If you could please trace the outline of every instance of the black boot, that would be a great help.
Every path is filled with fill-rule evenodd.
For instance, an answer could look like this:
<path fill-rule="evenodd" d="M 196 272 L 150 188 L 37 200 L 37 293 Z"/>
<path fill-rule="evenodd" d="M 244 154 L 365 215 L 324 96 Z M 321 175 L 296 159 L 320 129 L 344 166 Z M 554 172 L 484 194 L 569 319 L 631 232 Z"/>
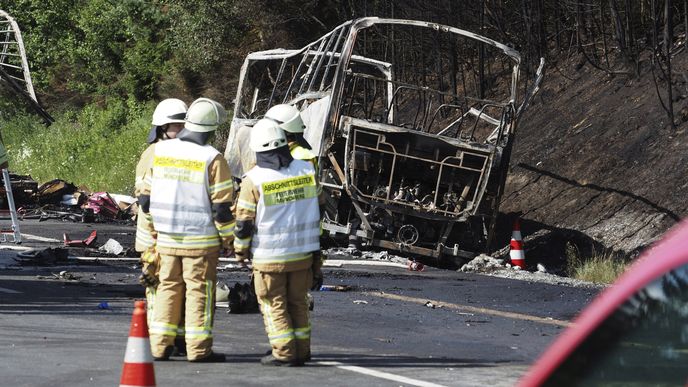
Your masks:
<path fill-rule="evenodd" d="M 176 337 L 174 341 L 174 345 L 175 349 L 173 353 L 172 352 L 172 356 L 181 356 L 185 357 L 186 355 L 186 345 L 184 337 Z"/>
<path fill-rule="evenodd" d="M 170 345 L 171 346 L 166 346 L 161 357 L 154 357 L 154 360 L 157 361 L 168 361 L 173 352 L 175 348 L 174 346 Z"/>
<path fill-rule="evenodd" d="M 289 367 L 299 365 L 294 361 L 290 361 L 282 360 L 275 358 L 270 352 L 270 354 L 263 357 L 261 359 L 260 364 L 266 366 L 284 366 Z"/>
<path fill-rule="evenodd" d="M 224 354 L 212 352 L 207 356 L 202 358 L 191 360 L 189 360 L 189 362 L 200 363 L 216 363 L 225 362 L 226 358 Z"/>

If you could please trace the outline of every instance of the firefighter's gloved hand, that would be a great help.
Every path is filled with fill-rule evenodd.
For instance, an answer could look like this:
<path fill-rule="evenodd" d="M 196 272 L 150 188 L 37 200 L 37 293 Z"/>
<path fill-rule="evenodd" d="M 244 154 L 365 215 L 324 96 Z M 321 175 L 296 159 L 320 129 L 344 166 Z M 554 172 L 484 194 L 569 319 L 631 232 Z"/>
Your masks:
<path fill-rule="evenodd" d="M 313 267 L 313 279 L 311 289 L 313 291 L 319 290 L 322 287 L 324 279 L 322 271 L 319 267 L 317 268 Z"/>
<path fill-rule="evenodd" d="M 159 280 L 158 275 L 159 269 L 160 257 L 154 247 L 150 247 L 142 253 L 141 257 L 142 265 L 142 273 L 139 277 L 139 281 L 143 286 L 148 287 L 155 287 L 159 284 Z"/>
<path fill-rule="evenodd" d="M 143 286 L 148 287 L 156 287 L 159 283 L 159 279 L 156 274 L 157 268 L 155 263 L 143 262 L 142 273 L 139 277 L 139 281 Z"/>
<path fill-rule="evenodd" d="M 313 279 L 311 289 L 312 291 L 319 290 L 322 286 L 324 277 L 321 268 L 323 263 L 322 260 L 322 255 L 320 250 L 312 251 L 312 267 L 311 267 L 313 275 Z"/>

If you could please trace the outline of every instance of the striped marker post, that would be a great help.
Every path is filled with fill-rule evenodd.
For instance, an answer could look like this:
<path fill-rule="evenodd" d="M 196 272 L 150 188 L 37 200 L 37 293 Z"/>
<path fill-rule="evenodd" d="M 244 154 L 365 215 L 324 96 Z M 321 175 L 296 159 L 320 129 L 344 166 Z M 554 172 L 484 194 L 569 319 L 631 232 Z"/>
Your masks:
<path fill-rule="evenodd" d="M 120 383 L 120 387 L 152 387 L 156 386 L 153 362 L 153 358 L 151 350 L 146 315 L 146 305 L 145 301 L 136 301 L 129 334 Z"/>
<path fill-rule="evenodd" d="M 523 242 L 520 227 L 520 219 L 516 218 L 513 224 L 512 236 L 510 243 L 510 258 L 512 265 L 520 267 L 521 269 L 525 269 L 525 256 L 523 248 Z"/>

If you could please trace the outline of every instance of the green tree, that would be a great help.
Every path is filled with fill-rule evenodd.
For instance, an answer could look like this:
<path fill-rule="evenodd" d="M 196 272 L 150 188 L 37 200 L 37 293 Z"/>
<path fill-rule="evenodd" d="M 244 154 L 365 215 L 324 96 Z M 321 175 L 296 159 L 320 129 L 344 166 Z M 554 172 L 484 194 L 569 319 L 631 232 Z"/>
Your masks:
<path fill-rule="evenodd" d="M 134 96 L 137 100 L 146 100 L 154 97 L 159 78 L 166 70 L 165 62 L 168 58 L 169 50 L 163 34 L 170 23 L 162 10 L 162 4 L 157 1 L 129 0 L 90 0 L 81 10 L 77 18 L 77 26 L 83 38 L 71 53 L 70 61 L 80 75 L 72 80 L 72 84 L 81 92 L 108 95 Z"/>

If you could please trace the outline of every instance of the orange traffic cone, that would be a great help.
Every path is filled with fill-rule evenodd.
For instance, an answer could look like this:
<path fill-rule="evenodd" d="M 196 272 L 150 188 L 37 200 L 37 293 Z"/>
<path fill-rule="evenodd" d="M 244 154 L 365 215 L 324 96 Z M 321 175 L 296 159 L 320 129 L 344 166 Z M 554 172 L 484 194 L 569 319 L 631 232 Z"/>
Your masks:
<path fill-rule="evenodd" d="M 153 362 L 153 357 L 151 351 L 146 315 L 146 305 L 145 301 L 136 301 L 132 319 L 120 383 L 120 387 L 139 386 L 156 386 Z"/>
<path fill-rule="evenodd" d="M 521 268 L 525 268 L 525 254 L 524 254 L 522 237 L 520 229 L 520 222 L 519 218 L 516 218 L 513 225 L 512 235 L 510 243 L 510 257 L 512 265 L 517 266 Z"/>

